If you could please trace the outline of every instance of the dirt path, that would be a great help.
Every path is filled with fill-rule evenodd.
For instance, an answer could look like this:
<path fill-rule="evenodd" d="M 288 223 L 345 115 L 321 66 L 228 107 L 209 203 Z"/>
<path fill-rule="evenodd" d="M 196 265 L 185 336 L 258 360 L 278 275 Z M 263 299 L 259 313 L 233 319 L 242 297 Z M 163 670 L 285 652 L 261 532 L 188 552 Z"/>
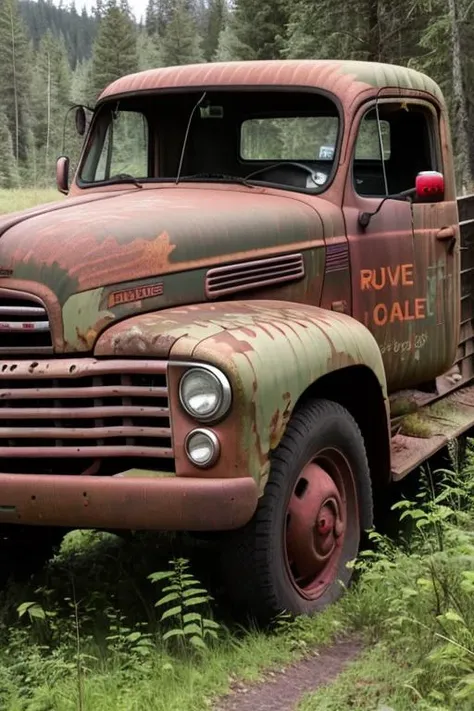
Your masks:
<path fill-rule="evenodd" d="M 341 672 L 347 664 L 355 659 L 362 650 L 362 644 L 356 639 L 338 641 L 330 647 L 322 649 L 312 657 L 299 661 L 283 670 L 276 673 L 269 672 L 264 681 L 255 684 L 235 683 L 230 694 L 222 698 L 214 708 L 214 711 L 293 711 L 304 694 L 315 690 L 319 687 L 333 681 Z"/>

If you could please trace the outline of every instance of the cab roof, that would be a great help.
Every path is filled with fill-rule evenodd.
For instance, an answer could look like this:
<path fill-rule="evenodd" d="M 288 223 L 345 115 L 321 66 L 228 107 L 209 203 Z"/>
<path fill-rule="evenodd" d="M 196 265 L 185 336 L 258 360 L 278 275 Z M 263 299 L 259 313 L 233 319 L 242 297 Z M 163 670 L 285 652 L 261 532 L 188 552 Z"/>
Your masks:
<path fill-rule="evenodd" d="M 275 87 L 316 88 L 335 94 L 345 104 L 351 103 L 358 95 L 371 89 L 389 88 L 411 90 L 427 92 L 443 103 L 443 97 L 439 86 L 428 76 L 412 69 L 395 65 L 371 62 L 335 60 L 271 60 L 240 62 L 210 63 L 152 69 L 125 76 L 111 83 L 101 94 L 98 101 L 126 95 L 132 95 L 162 90 L 194 88 L 245 87 L 258 86 Z"/>

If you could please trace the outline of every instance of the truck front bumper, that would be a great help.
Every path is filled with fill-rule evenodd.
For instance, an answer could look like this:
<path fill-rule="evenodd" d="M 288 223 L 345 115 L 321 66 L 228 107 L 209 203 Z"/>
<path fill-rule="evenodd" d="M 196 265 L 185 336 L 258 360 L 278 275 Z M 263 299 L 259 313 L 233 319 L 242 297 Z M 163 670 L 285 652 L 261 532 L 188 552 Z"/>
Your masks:
<path fill-rule="evenodd" d="M 0 474 L 0 523 L 58 526 L 83 528 L 145 530 L 176 530 L 199 531 L 228 530 L 239 528 L 250 520 L 256 508 L 258 499 L 258 489 L 254 480 L 249 477 L 226 479 L 179 478 L 174 476 L 153 478 L 141 477 L 126 478 L 105 476 L 10 474 Z"/>

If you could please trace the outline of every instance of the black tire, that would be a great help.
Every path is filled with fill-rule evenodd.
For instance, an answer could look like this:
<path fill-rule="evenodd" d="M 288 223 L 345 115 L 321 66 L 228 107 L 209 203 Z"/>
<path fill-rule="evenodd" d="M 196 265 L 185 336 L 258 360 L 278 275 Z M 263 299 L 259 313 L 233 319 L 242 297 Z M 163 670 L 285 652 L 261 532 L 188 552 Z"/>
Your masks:
<path fill-rule="evenodd" d="M 372 489 L 364 441 L 356 422 L 347 410 L 332 401 L 318 400 L 302 406 L 292 417 L 280 444 L 273 454 L 270 477 L 253 519 L 231 537 L 223 551 L 222 567 L 228 593 L 236 605 L 245 608 L 258 622 L 267 623 L 283 610 L 295 614 L 313 614 L 339 598 L 352 575 L 346 564 L 358 555 L 362 530 L 369 528 L 373 521 Z"/>
<path fill-rule="evenodd" d="M 0 586 L 5 585 L 10 579 L 19 582 L 25 582 L 34 574 L 40 571 L 53 556 L 59 548 L 66 531 L 62 529 L 36 526 L 5 525 L 0 527 Z"/>

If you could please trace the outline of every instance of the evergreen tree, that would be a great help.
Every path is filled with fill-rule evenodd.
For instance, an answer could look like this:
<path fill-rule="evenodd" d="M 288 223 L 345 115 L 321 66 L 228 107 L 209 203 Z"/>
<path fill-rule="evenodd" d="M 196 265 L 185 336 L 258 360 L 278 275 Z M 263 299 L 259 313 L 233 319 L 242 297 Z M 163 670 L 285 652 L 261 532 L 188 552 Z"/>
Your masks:
<path fill-rule="evenodd" d="M 176 0 L 172 18 L 167 26 L 162 40 L 160 46 L 161 61 L 164 66 L 188 64 L 203 61 L 203 54 L 201 48 L 201 40 L 198 34 L 195 22 L 189 10 L 186 0 Z"/>
<path fill-rule="evenodd" d="M 145 31 L 141 31 L 138 35 L 137 40 L 138 68 L 140 71 L 161 66 L 161 57 L 158 48 L 158 40 L 149 36 Z"/>
<path fill-rule="evenodd" d="M 168 25 L 172 18 L 176 4 L 175 0 L 148 0 L 145 23 L 146 29 L 148 34 L 153 37 L 157 36 L 162 37 Z"/>
<path fill-rule="evenodd" d="M 16 161 L 13 150 L 12 137 L 9 129 L 7 117 L 4 111 L 0 108 L 0 188 L 13 188 L 18 187 L 19 179 Z"/>
<path fill-rule="evenodd" d="M 226 0 L 209 0 L 209 3 L 206 14 L 203 49 L 206 60 L 211 61 L 215 57 L 219 44 L 219 40 L 225 27 L 228 13 L 228 8 Z"/>
<path fill-rule="evenodd" d="M 30 120 L 30 95 L 31 77 L 30 68 L 31 64 L 29 47 L 23 22 L 19 12 L 17 0 L 0 0 L 0 94 L 2 98 L 2 109 L 5 113 L 9 130 L 12 138 L 14 155 L 17 162 L 26 163 L 28 151 L 28 135 Z"/>
<path fill-rule="evenodd" d="M 48 31 L 41 41 L 35 64 L 32 89 L 32 103 L 34 118 L 34 129 L 37 159 L 42 154 L 39 164 L 43 163 L 46 182 L 53 173 L 55 159 L 62 149 L 63 131 L 64 121 L 69 102 L 71 87 L 71 72 L 64 42 L 53 37 L 52 32 Z"/>
<path fill-rule="evenodd" d="M 261 60 L 278 58 L 283 47 L 287 24 L 289 20 L 288 0 L 245 0 L 235 0 L 235 9 L 231 17 L 228 28 L 220 39 L 218 55 L 224 59 L 247 60 Z M 307 1 L 311 6 L 314 3 Z"/>
<path fill-rule="evenodd" d="M 111 81 L 138 70 L 138 62 L 136 29 L 126 9 L 126 3 L 121 2 L 121 7 L 117 6 L 116 0 L 109 0 L 105 14 L 101 22 L 96 40 L 94 44 L 91 74 L 91 86 L 95 99 L 100 93 Z"/>

